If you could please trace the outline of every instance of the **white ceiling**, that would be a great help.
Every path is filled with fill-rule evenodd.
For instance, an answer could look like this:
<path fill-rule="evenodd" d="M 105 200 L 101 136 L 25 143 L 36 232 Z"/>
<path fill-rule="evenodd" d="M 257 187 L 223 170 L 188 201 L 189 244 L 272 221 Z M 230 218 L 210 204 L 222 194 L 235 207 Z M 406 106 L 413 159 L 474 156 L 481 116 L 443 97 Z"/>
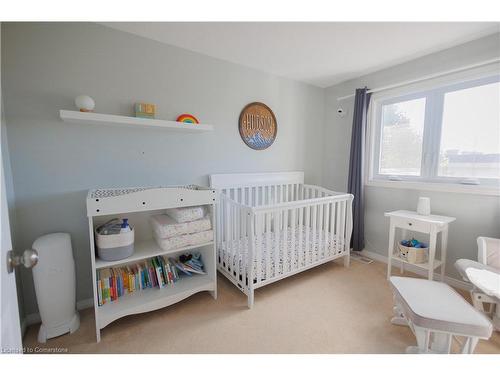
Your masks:
<path fill-rule="evenodd" d="M 325 87 L 397 64 L 500 31 L 499 23 L 459 22 L 453 23 L 390 23 L 386 22 L 370 23 L 342 22 L 322 23 L 206 23 L 170 23 L 166 22 L 154 23 L 121 23 L 102 23 L 110 27 L 235 63 L 243 65 L 280 76 L 310 83 L 321 87 Z"/>

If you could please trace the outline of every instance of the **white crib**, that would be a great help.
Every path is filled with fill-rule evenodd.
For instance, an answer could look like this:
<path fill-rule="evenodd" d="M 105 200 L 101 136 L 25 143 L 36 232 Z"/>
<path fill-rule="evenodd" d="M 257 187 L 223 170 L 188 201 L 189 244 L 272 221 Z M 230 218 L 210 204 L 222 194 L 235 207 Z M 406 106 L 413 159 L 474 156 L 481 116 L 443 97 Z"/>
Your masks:
<path fill-rule="evenodd" d="M 209 176 L 211 187 L 218 190 L 220 199 L 216 208 L 217 254 L 218 270 L 247 295 L 249 309 L 253 306 L 255 289 L 340 257 L 344 257 L 344 266 L 349 266 L 349 255 L 352 226 L 352 203 L 353 195 L 331 191 L 318 186 L 304 185 L 304 172 L 283 172 L 277 173 L 242 174 L 217 174 Z"/>

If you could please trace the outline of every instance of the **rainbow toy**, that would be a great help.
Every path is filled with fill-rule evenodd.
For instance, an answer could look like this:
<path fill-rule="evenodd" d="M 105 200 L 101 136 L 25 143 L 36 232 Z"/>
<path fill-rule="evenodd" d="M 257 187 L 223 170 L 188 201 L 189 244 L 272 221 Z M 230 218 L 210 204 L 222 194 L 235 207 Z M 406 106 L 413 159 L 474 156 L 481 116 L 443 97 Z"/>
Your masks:
<path fill-rule="evenodd" d="M 179 122 L 186 123 L 199 124 L 199 123 L 198 119 L 194 116 L 190 114 L 181 114 L 177 119 L 176 121 Z"/>

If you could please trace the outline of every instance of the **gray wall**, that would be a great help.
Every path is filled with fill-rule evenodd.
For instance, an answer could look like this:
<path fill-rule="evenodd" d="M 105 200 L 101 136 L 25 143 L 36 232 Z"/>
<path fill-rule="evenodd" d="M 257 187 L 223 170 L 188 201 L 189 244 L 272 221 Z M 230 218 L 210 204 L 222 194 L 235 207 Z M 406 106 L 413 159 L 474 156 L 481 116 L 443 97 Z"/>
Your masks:
<path fill-rule="evenodd" d="M 304 170 L 308 183 L 321 183 L 322 134 L 324 119 L 324 90 L 267 74 L 94 24 L 18 23 L 4 23 L 2 31 L 2 71 L 5 112 L 16 203 L 16 244 L 19 249 L 30 247 L 36 237 L 49 232 L 62 231 L 71 233 L 77 269 L 77 300 L 91 298 L 91 277 L 85 201 L 87 189 L 100 187 L 195 183 L 208 184 L 207 175 L 212 173 Z M 96 100 L 96 112 L 131 115 L 134 102 L 142 100 L 158 104 L 158 118 L 171 119 L 184 112 L 194 113 L 203 122 L 213 124 L 216 131 L 206 134 L 173 134 L 162 130 L 70 125 L 58 120 L 59 109 L 74 109 L 73 98 L 83 92 Z M 263 101 L 274 110 L 278 124 L 278 136 L 272 147 L 264 151 L 252 151 L 241 141 L 237 126 L 239 111 L 251 101 Z M 25 308 L 27 315 L 37 311 L 30 272 L 23 272 Z"/>
<path fill-rule="evenodd" d="M 376 88 L 484 61 L 500 55 L 500 34 L 496 34 L 374 73 L 330 87 L 326 90 L 326 112 L 324 148 L 323 182 L 325 186 L 344 191 L 347 187 L 350 142 L 354 99 L 349 99 L 338 102 L 336 98 L 354 93 L 355 88 L 361 87 Z M 455 193 L 434 192 L 404 189 L 373 187 L 366 187 L 365 225 L 366 249 L 387 256 L 388 232 L 388 219 L 384 218 L 384 212 L 399 209 L 415 209 L 419 195 L 431 197 L 432 212 L 456 217 L 457 221 L 450 225 L 447 264 L 447 274 L 453 277 L 458 277 L 453 267 L 454 260 L 461 258 L 477 259 L 476 236 L 487 236 L 500 237 L 500 197 Z M 349 115 L 341 119 L 336 113 L 336 109 L 340 106 L 347 110 Z"/>

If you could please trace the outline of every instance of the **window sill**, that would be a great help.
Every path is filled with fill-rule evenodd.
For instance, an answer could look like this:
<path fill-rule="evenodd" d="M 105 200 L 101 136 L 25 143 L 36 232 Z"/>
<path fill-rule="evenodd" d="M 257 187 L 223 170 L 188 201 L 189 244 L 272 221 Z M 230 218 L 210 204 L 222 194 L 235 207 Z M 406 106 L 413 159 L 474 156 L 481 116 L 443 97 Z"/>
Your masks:
<path fill-rule="evenodd" d="M 370 180 L 365 183 L 366 186 L 391 188 L 408 189 L 418 190 L 437 191 L 443 192 L 462 193 L 478 195 L 500 196 L 500 187 L 456 184 L 424 182 L 402 181 L 376 180 Z"/>

